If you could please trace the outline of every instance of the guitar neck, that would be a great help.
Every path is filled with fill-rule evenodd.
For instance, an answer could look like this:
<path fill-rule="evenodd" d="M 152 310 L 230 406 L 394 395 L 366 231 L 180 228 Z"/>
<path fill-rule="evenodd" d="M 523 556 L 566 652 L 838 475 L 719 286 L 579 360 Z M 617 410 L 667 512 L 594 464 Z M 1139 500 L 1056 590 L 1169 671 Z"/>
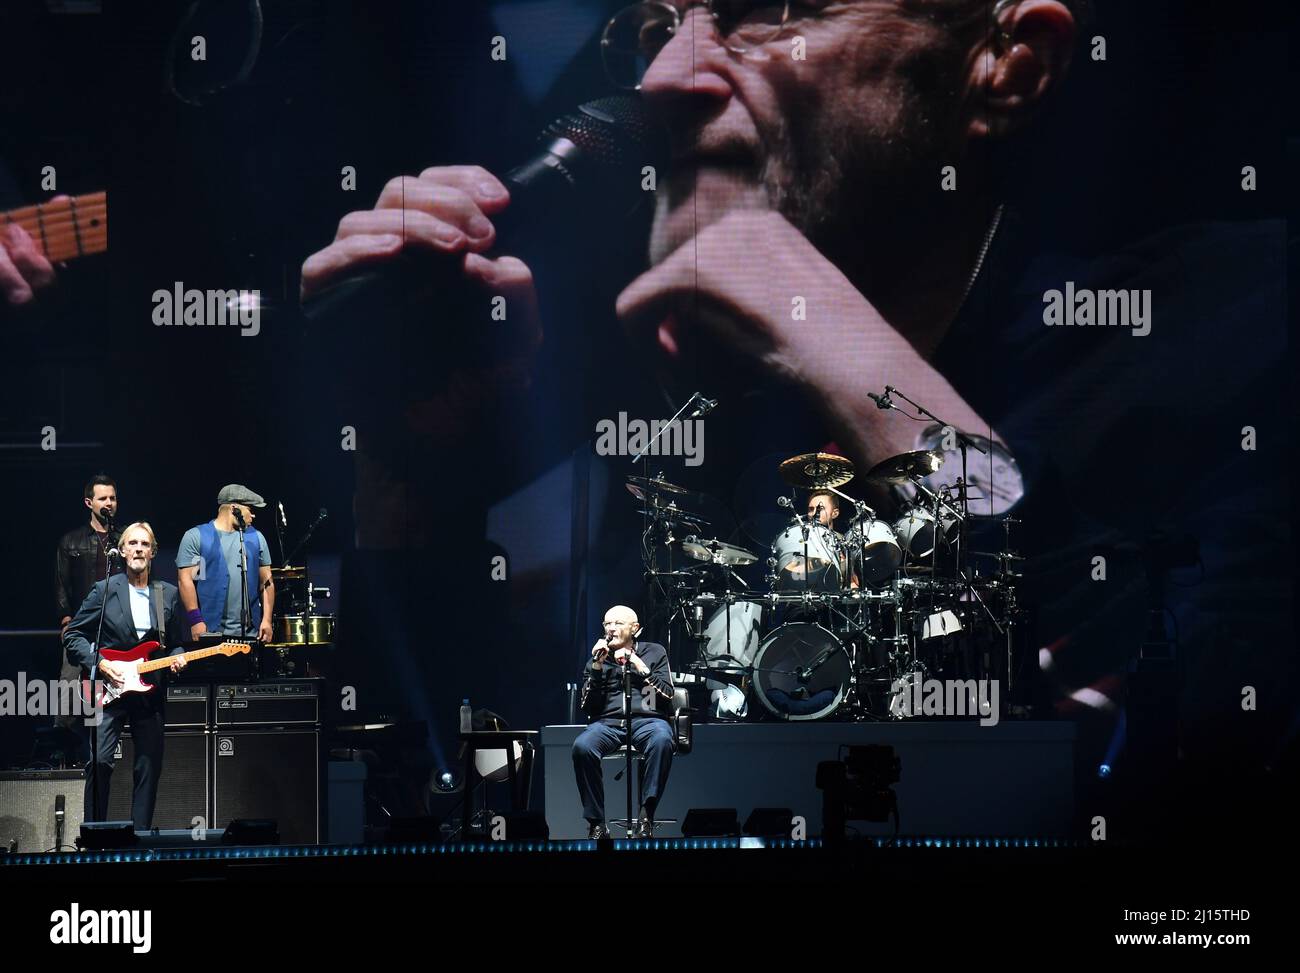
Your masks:
<path fill-rule="evenodd" d="M 180 654 L 179 658 L 183 658 L 187 663 L 216 655 L 222 654 L 226 646 L 222 645 L 195 650 Z M 147 673 L 169 667 L 178 656 L 165 656 L 157 659 L 141 662 L 137 668 L 138 673 Z"/>
<path fill-rule="evenodd" d="M 107 218 L 106 191 L 98 192 L 20 208 L 0 213 L 0 223 L 21 225 L 32 238 L 45 257 L 53 262 L 69 260 L 76 257 L 100 253 L 107 250 Z"/>

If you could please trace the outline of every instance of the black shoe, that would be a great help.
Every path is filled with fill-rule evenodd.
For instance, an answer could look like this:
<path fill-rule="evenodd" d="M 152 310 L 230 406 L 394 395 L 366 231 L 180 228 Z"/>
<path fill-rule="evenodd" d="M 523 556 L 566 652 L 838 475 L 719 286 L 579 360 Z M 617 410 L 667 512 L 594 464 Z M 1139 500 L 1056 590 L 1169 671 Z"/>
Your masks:
<path fill-rule="evenodd" d="M 653 838 L 653 821 L 649 813 L 643 808 L 640 814 L 637 822 L 636 833 L 636 838 L 646 839 Z"/>
<path fill-rule="evenodd" d="M 589 839 L 596 840 L 608 840 L 611 836 L 609 831 L 603 822 L 589 822 Z"/>

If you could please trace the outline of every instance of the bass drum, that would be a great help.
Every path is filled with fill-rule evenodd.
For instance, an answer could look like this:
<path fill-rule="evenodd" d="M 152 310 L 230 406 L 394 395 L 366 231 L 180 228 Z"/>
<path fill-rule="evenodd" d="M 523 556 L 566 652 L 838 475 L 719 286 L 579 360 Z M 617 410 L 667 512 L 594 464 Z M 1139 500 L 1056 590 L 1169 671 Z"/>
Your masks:
<path fill-rule="evenodd" d="M 791 622 L 778 627 L 763 640 L 755 659 L 754 690 L 763 706 L 776 718 L 788 721 L 810 721 L 824 718 L 835 713 L 844 701 L 850 687 L 851 661 L 847 652 L 835 635 L 820 625 L 802 622 Z"/>
<path fill-rule="evenodd" d="M 785 528 L 771 544 L 771 553 L 775 563 L 773 590 L 778 592 L 837 591 L 845 587 L 845 555 L 843 545 L 835 531 L 819 523 L 801 523 L 792 524 Z"/>

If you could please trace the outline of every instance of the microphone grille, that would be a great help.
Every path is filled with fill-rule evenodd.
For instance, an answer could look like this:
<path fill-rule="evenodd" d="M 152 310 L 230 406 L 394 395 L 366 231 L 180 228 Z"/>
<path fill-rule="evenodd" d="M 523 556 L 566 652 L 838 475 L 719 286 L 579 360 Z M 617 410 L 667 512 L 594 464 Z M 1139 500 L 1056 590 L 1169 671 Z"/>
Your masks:
<path fill-rule="evenodd" d="M 631 163 L 642 164 L 655 161 L 644 157 L 652 145 L 655 128 L 640 99 L 630 95 L 617 95 L 586 102 L 577 109 L 558 118 L 548 128 L 549 134 L 569 139 L 592 161 L 602 165 L 623 166 Z"/>

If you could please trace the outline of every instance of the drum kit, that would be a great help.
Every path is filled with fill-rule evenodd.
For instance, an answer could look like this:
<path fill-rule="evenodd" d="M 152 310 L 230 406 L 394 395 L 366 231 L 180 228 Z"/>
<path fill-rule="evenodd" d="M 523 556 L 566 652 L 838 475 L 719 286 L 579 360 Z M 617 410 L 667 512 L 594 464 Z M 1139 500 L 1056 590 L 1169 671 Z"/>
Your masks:
<path fill-rule="evenodd" d="M 905 709 L 894 704 L 915 680 L 927 678 L 1000 678 L 1008 699 L 1020 656 L 1018 630 L 1024 627 L 1016 593 L 1020 556 L 1009 549 L 1014 518 L 973 516 L 969 501 L 976 498 L 964 476 L 932 489 L 944 456 L 937 451 L 919 450 L 885 459 L 861 477 L 862 484 L 888 489 L 901 503 L 895 517 L 886 518 L 842 490 L 858 477 L 852 461 L 823 451 L 793 456 L 779 463 L 777 473 L 792 492 L 775 500 L 790 515 L 763 555 L 731 540 L 707 536 L 712 524 L 702 510 L 717 501 L 656 476 L 628 476 L 626 488 L 640 503 L 645 526 L 642 545 L 651 604 L 666 612 L 669 648 L 683 636 L 696 656 L 685 671 L 709 689 L 711 715 L 723 719 L 764 718 L 786 721 L 899 719 Z M 1001 525 L 1003 552 L 971 551 L 968 546 L 973 526 L 984 530 Z M 831 516 L 842 505 L 850 512 L 843 534 L 834 529 Z M 807 497 L 807 512 L 793 498 Z"/>
<path fill-rule="evenodd" d="M 335 617 L 319 610 L 317 598 L 330 598 L 330 589 L 311 584 L 309 569 L 306 565 L 294 566 L 289 562 L 304 549 L 318 525 L 325 519 L 327 512 L 323 509 L 287 558 L 285 565 L 270 568 L 276 594 L 274 615 L 272 621 L 272 640 L 266 643 L 262 659 L 262 675 L 285 678 L 322 675 L 323 652 L 334 645 Z M 281 529 L 281 520 L 276 520 L 277 532 Z"/>

